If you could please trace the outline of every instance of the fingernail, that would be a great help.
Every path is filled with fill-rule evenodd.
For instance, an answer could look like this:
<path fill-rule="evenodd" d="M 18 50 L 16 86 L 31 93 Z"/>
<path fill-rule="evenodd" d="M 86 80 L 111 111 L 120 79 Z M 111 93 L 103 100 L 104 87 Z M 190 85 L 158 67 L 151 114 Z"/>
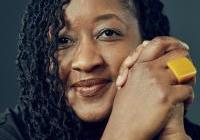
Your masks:
<path fill-rule="evenodd" d="M 146 40 L 145 41 L 144 40 L 142 44 L 145 46 L 151 41 Z"/>
<path fill-rule="evenodd" d="M 122 79 L 122 76 L 120 74 L 117 78 L 116 83 L 117 86 L 121 86 L 120 85 Z"/>
<path fill-rule="evenodd" d="M 124 65 L 127 67 L 129 67 L 131 62 L 132 62 L 132 56 L 128 56 L 124 62 Z M 133 53 L 133 55 L 134 55 L 134 54 Z"/>
<path fill-rule="evenodd" d="M 117 87 L 118 90 L 122 89 L 120 88 L 122 87 Z"/>
<path fill-rule="evenodd" d="M 124 70 L 122 74 L 123 75 L 120 75 L 119 85 L 117 86 L 121 86 L 124 85 L 127 79 L 129 70 L 128 68 Z"/>
<path fill-rule="evenodd" d="M 186 43 L 182 42 L 181 43 L 185 49 L 189 50 L 190 49 L 188 45 Z"/>

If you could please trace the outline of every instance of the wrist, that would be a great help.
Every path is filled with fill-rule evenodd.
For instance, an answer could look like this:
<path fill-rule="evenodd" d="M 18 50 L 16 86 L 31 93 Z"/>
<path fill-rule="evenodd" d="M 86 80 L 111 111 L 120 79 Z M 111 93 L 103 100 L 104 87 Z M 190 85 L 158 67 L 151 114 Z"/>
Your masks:
<path fill-rule="evenodd" d="M 108 122 L 101 138 L 101 140 L 148 140 L 152 138 L 151 136 L 151 138 L 144 133 L 143 132 L 139 132 L 138 129 L 132 129 L 130 126 L 128 129 L 128 125 L 124 125 L 124 123 L 119 123 L 119 121 L 115 121 L 114 119 L 110 117 L 109 121 Z"/>
<path fill-rule="evenodd" d="M 189 136 L 185 133 L 176 133 L 174 134 L 166 135 L 159 138 L 159 140 L 192 140 L 190 136 Z"/>

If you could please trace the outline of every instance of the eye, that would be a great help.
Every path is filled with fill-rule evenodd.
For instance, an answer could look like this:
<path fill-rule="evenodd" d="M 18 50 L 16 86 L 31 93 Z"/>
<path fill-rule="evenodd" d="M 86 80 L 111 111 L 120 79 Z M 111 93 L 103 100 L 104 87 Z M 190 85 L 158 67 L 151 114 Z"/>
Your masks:
<path fill-rule="evenodd" d="M 62 49 L 67 48 L 73 45 L 74 43 L 74 41 L 69 37 L 59 37 L 58 40 L 58 49 Z"/>
<path fill-rule="evenodd" d="M 100 32 L 97 36 L 97 39 L 105 41 L 109 41 L 118 40 L 124 35 L 118 30 L 114 29 L 104 29 L 101 31 Z"/>

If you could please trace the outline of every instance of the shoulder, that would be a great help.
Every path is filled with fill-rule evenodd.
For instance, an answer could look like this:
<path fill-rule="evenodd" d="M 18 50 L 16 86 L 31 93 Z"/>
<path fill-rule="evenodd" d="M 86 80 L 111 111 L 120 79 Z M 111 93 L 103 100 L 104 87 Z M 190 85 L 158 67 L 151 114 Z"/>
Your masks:
<path fill-rule="evenodd" d="M 185 118 L 184 121 L 185 130 L 188 135 L 193 139 L 191 140 L 200 140 L 200 125 L 196 124 L 195 124 L 189 120 L 190 119 Z"/>
<path fill-rule="evenodd" d="M 12 109 L 8 109 L 3 113 L 0 114 L 0 140 L 24 140 L 23 133 L 22 133 L 24 125 L 23 124 L 20 118 L 21 116 L 19 115 L 21 115 L 19 106 L 15 106 L 17 107 L 13 110 Z"/>

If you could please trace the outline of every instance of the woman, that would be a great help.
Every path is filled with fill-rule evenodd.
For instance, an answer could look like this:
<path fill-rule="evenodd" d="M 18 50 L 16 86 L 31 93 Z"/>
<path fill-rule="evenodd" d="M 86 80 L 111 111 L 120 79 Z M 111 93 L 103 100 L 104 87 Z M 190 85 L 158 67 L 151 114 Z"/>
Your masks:
<path fill-rule="evenodd" d="M 50 140 L 56 139 L 79 140 L 95 140 L 99 139 L 106 140 L 150 139 L 168 140 L 173 139 L 200 139 L 198 132 L 200 132 L 200 128 L 184 119 L 184 109 L 193 99 L 192 88 L 191 84 L 194 80 L 187 81 L 183 84 L 178 84 L 173 74 L 166 66 L 166 62 L 177 57 L 188 56 L 188 50 L 185 44 L 176 39 L 168 37 L 161 37 L 153 38 L 157 36 L 169 36 L 169 25 L 167 17 L 162 14 L 163 4 L 157 0 L 94 0 L 73 0 L 69 1 L 55 0 L 35 0 L 30 3 L 24 16 L 22 33 L 21 33 L 17 59 L 17 63 L 19 74 L 19 80 L 21 88 L 20 105 L 14 110 L 8 110 L 2 117 L 0 133 L 0 139 L 36 139 L 41 140 L 45 139 Z"/>

